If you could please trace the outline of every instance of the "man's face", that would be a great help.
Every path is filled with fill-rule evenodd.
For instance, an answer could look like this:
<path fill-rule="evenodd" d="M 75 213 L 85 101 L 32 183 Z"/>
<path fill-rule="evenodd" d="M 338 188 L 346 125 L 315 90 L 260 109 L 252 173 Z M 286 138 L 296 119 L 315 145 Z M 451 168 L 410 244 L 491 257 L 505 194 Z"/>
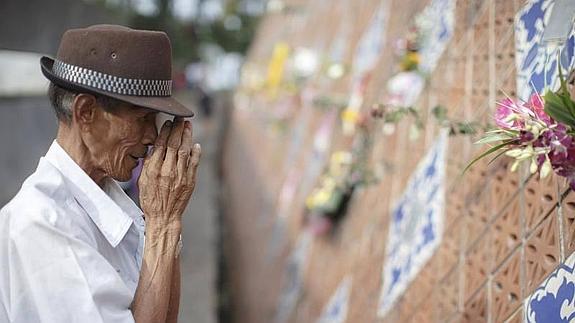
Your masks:
<path fill-rule="evenodd" d="M 94 166 L 108 176 L 119 181 L 126 181 L 131 178 L 132 170 L 138 165 L 139 159 L 145 157 L 147 150 L 147 146 L 153 144 L 157 135 L 156 118 L 158 113 L 152 110 L 135 106 L 127 103 L 122 103 L 113 108 L 112 112 L 108 112 L 101 108 L 97 109 L 97 117 L 94 122 L 93 127 L 93 141 L 88 148 L 91 152 Z"/>

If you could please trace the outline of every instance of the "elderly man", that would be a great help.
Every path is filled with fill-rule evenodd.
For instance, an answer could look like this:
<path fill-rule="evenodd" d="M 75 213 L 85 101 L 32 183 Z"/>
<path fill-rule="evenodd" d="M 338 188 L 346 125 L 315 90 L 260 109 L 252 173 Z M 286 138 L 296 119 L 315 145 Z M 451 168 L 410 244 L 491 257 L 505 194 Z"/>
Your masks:
<path fill-rule="evenodd" d="M 50 81 L 49 96 L 59 121 L 57 136 L 35 171 L 23 184 L 19 192 L 0 212 L 0 322 L 177 322 L 180 292 L 179 253 L 181 246 L 182 215 L 194 188 L 201 146 L 192 143 L 192 125 L 183 118 L 194 114 L 171 97 L 171 45 L 165 33 L 130 29 L 122 26 L 99 25 L 81 29 L 69 30 L 63 35 L 56 59 L 41 58 L 42 71 Z M 143 160 L 143 169 L 139 181 L 141 211 L 124 193 L 114 180 L 125 181 L 131 177 L 132 171 Z M 165 122 L 158 133 L 155 122 L 159 111 L 176 116 L 174 120 Z"/>

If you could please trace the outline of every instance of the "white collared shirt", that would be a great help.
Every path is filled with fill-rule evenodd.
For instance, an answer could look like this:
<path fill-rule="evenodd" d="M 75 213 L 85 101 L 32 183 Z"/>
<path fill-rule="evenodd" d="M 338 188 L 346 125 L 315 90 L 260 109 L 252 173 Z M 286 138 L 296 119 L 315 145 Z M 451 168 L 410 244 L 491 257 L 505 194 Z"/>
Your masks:
<path fill-rule="evenodd" d="M 77 165 L 55 140 L 45 157 L 41 158 L 36 171 L 24 182 L 19 192 L 0 212 L 0 322 L 45 322 L 49 323 L 78 322 L 134 322 L 130 308 L 138 282 L 144 243 L 144 224 L 142 212 L 113 180 L 106 180 L 103 190 Z"/>

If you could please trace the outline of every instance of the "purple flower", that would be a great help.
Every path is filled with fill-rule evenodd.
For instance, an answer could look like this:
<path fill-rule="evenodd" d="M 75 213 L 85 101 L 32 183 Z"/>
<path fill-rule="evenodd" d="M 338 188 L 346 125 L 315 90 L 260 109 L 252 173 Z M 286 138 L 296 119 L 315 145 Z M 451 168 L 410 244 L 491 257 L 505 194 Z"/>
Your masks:
<path fill-rule="evenodd" d="M 511 148 L 520 152 L 528 148 L 534 152 L 532 162 L 532 171 L 539 171 L 542 177 L 547 175 L 551 169 L 558 175 L 567 178 L 571 188 L 575 190 L 575 140 L 567 126 L 554 120 L 545 112 L 544 103 L 540 95 L 535 93 L 524 103 L 508 98 L 498 102 L 494 117 L 497 126 L 505 130 L 509 130 L 516 141 Z M 523 155 L 519 154 L 516 156 L 508 155 L 520 161 Z"/>
<path fill-rule="evenodd" d="M 565 126 L 561 124 L 556 124 L 556 126 L 551 128 L 542 135 L 539 143 L 544 147 L 550 147 L 550 152 L 546 155 L 550 158 L 551 165 L 555 173 L 560 176 L 565 177 L 569 180 L 570 186 L 575 190 L 575 142 L 570 134 L 568 134 Z"/>
<path fill-rule="evenodd" d="M 528 143 L 534 140 L 535 138 L 534 134 L 531 132 L 523 130 L 521 130 L 519 134 L 519 140 L 521 144 Z"/>

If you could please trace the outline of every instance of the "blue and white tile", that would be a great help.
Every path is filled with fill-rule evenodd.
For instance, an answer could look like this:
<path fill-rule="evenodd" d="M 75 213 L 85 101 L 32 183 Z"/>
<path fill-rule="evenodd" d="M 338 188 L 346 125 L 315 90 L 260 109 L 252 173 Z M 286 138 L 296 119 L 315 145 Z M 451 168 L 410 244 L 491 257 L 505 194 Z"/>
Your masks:
<path fill-rule="evenodd" d="M 348 276 L 343 279 L 325 307 L 320 317 L 317 321 L 317 323 L 342 323 L 346 322 L 350 292 L 351 291 L 352 279 Z"/>
<path fill-rule="evenodd" d="M 276 310 L 274 322 L 279 323 L 287 322 L 296 306 L 299 299 L 303 291 L 303 277 L 307 263 L 307 260 L 312 239 L 310 234 L 304 230 L 300 235 L 285 268 L 283 279 L 283 284 L 277 308 Z"/>
<path fill-rule="evenodd" d="M 445 164 L 448 135 L 446 131 L 443 131 L 420 163 L 411 177 L 403 194 L 395 205 L 391 214 L 386 253 L 383 271 L 383 285 L 378 310 L 378 316 L 384 316 L 393 306 L 434 253 L 441 241 L 443 232 L 444 220 L 445 180 Z"/>
<path fill-rule="evenodd" d="M 384 49 L 388 16 L 388 1 L 384 0 L 374 14 L 367 28 L 360 39 L 356 48 L 352 64 L 353 74 L 352 84 L 356 80 L 362 78 L 364 74 L 371 72 L 376 65 Z"/>
<path fill-rule="evenodd" d="M 575 322 L 575 252 L 563 263 L 534 291 L 532 295 L 525 300 L 524 305 L 524 322 L 529 323 L 538 323 L 542 322 L 549 323 L 570 323 Z"/>
<path fill-rule="evenodd" d="M 546 27 L 549 23 L 555 0 L 529 0 L 516 15 L 515 24 L 516 63 L 517 77 L 517 91 L 519 99 L 527 100 L 533 92 L 543 93 L 547 89 L 556 89 L 559 85 L 558 63 L 561 62 L 562 70 L 567 71 L 573 67 L 575 62 L 575 33 L 573 29 L 566 41 L 562 43 L 552 43 L 546 44 L 541 41 Z"/>
<path fill-rule="evenodd" d="M 421 56 L 421 62 L 419 68 L 423 73 L 428 74 L 433 72 L 439 60 L 446 48 L 453 35 L 455 24 L 455 0 L 432 0 L 430 4 L 416 18 L 416 25 L 423 33 L 423 39 L 422 39 L 419 52 Z"/>

